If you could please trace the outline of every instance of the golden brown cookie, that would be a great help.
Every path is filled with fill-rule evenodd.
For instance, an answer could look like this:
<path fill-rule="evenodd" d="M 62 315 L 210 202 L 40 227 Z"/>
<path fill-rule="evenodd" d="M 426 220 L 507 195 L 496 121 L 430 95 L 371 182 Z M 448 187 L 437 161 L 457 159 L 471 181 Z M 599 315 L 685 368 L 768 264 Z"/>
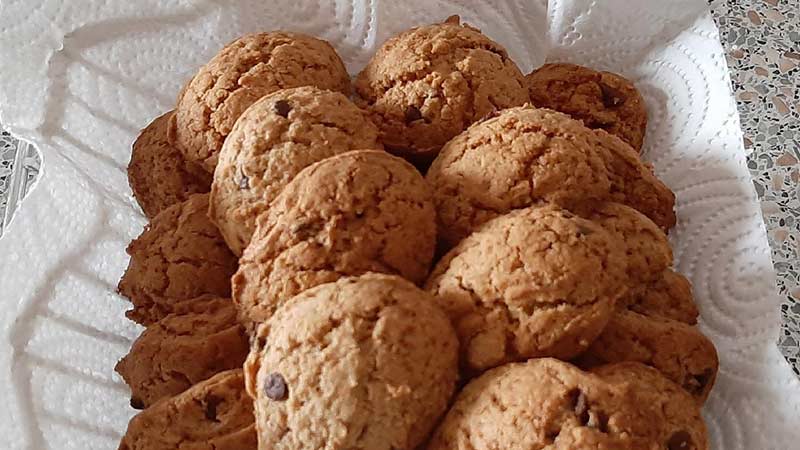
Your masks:
<path fill-rule="evenodd" d="M 461 344 L 462 364 L 471 374 L 511 361 L 518 361 L 533 357 L 550 356 L 566 359 L 579 355 L 601 332 L 614 312 L 615 300 L 623 290 L 625 264 L 621 243 L 598 225 L 553 206 L 544 206 L 517 210 L 486 223 L 447 254 L 437 265 L 425 287 L 448 314 L 456 329 Z"/>
<path fill-rule="evenodd" d="M 317 161 L 351 150 L 383 149 L 378 140 L 378 130 L 363 111 L 350 102 L 343 94 L 311 87 L 302 87 L 281 90 L 262 98 L 247 109 L 237 121 L 222 147 L 211 193 L 209 215 L 219 227 L 229 246 L 235 254 L 240 255 L 254 232 L 256 218 L 267 210 L 269 205 L 286 185 L 304 168 Z"/>
<path fill-rule="evenodd" d="M 440 235 L 445 244 L 452 246 L 481 224 L 492 218 L 512 210 L 545 201 L 570 209 L 603 201 L 613 201 L 631 206 L 647 216 L 664 230 L 674 225 L 674 194 L 652 174 L 628 145 L 602 131 L 592 131 L 567 115 L 549 110 L 525 106 L 504 110 L 496 116 L 472 126 L 445 145 L 427 173 L 426 178 L 434 191 Z"/>
<path fill-rule="evenodd" d="M 241 367 L 249 350 L 249 344 L 244 329 L 238 322 L 236 309 L 231 300 L 211 296 L 182 303 L 176 311 L 148 327 L 134 343 L 129 353 L 114 368 L 131 388 L 131 405 L 138 409 L 149 407 L 159 399 L 172 396 L 184 391 L 193 385 L 223 371 Z"/>
<path fill-rule="evenodd" d="M 491 370 L 471 382 L 463 389 L 428 445 L 427 450 L 515 450 L 519 449 L 604 450 L 680 449 L 707 450 L 708 446 L 704 425 L 694 402 L 678 388 L 657 390 L 637 382 L 620 382 L 614 377 L 584 372 L 568 363 L 548 358 L 508 364 Z M 671 443 L 682 438 L 687 433 L 694 446 L 674 447 Z M 657 403 L 658 407 L 639 401 L 646 398 Z M 658 380 L 669 385 L 669 380 Z M 628 375 L 633 379 L 636 373 Z"/>
<path fill-rule="evenodd" d="M 666 235 L 659 227 L 643 214 L 628 206 L 619 203 L 608 202 L 599 204 L 592 204 L 589 212 L 583 213 L 582 216 L 597 223 L 611 233 L 615 235 L 624 246 L 628 287 L 635 287 L 653 282 L 661 277 L 664 272 L 672 265 L 673 259 L 672 251 Z"/>
<path fill-rule="evenodd" d="M 127 172 L 129 182 L 135 198 L 147 217 L 151 219 L 167 207 L 184 201 L 192 194 L 209 192 L 211 184 L 211 176 L 197 165 L 187 162 L 182 153 L 168 142 L 168 129 L 173 112 L 170 111 L 155 119 L 142 131 L 132 146 L 132 153 Z"/>
<path fill-rule="evenodd" d="M 588 128 L 604 130 L 620 138 L 636 150 L 641 151 L 647 124 L 647 112 L 645 103 L 633 83 L 620 75 L 609 72 L 598 71 L 578 65 L 565 63 L 551 63 L 543 66 L 526 76 L 531 101 L 535 106 L 547 108 L 562 112 L 582 121 Z"/>
<path fill-rule="evenodd" d="M 694 404 L 693 398 L 677 385 L 652 368 L 636 362 L 621 362 L 623 363 L 610 364 L 596 368 L 591 371 L 606 381 L 625 388 L 633 393 L 644 417 L 650 416 L 659 418 L 659 423 L 653 428 L 657 431 L 656 446 L 647 448 L 674 450 L 707 450 L 709 446 L 707 430 L 698 405 Z"/>
<path fill-rule="evenodd" d="M 258 444 L 254 421 L 252 400 L 244 390 L 244 378 L 241 368 L 221 373 L 190 388 L 177 396 L 163 399 L 132 418 L 118 450 L 255 450 Z"/>
<path fill-rule="evenodd" d="M 580 359 L 582 367 L 606 363 L 633 361 L 642 363 L 654 368 L 686 390 L 701 404 L 706 400 L 715 381 L 719 363 L 717 353 L 713 343 L 696 328 L 681 322 L 659 317 L 645 316 L 632 311 L 621 310 L 614 316 L 600 335 Z"/>
<path fill-rule="evenodd" d="M 234 298 L 248 327 L 269 317 L 279 305 L 303 290 L 346 276 L 374 272 L 398 274 L 416 283 L 422 283 L 428 274 L 435 246 L 435 216 L 429 190 L 420 174 L 407 162 L 382 151 L 354 151 L 331 157 L 303 169 L 284 189 L 272 204 L 267 214 L 260 217 L 253 239 L 241 258 L 239 270 L 232 279 Z"/>
<path fill-rule="evenodd" d="M 233 127 L 236 120 L 250 105 L 263 96 L 280 89 L 303 86 L 314 86 L 347 94 L 351 91 L 349 76 L 339 56 L 329 43 L 303 34 L 277 31 L 246 35 L 227 45 L 203 67 L 192 79 L 179 97 L 175 114 L 174 143 L 183 152 L 187 159 L 203 166 L 208 173 L 213 173 L 219 152 L 226 137 Z"/>
<path fill-rule="evenodd" d="M 138 237 L 130 243 L 126 251 L 131 257 L 128 267 L 118 285 L 119 293 L 129 298 L 134 308 L 126 313 L 127 317 L 140 324 L 149 325 L 169 314 L 176 303 L 208 294 L 224 297 L 230 297 L 230 276 L 236 271 L 237 261 L 226 245 L 218 230 L 207 217 L 208 194 L 194 194 L 185 202 L 173 205 L 158 214 Z"/>
<path fill-rule="evenodd" d="M 696 325 L 699 312 L 693 296 L 690 282 L 682 275 L 668 268 L 653 282 L 628 290 L 618 302 L 618 307 L 627 308 L 638 313 L 650 316 L 657 316 L 675 320 L 692 325 Z"/>
<path fill-rule="evenodd" d="M 355 80 L 356 93 L 360 96 L 360 104 L 371 112 L 382 133 L 382 137 L 387 150 L 421 163 L 429 162 L 434 158 L 440 147 L 474 122 L 495 111 L 527 103 L 529 99 L 523 76 L 504 48 L 474 28 L 461 23 L 454 17 L 445 22 L 411 29 L 387 40 Z"/>
<path fill-rule="evenodd" d="M 305 291 L 281 307 L 269 321 L 261 325 L 245 367 L 247 391 L 254 397 L 260 448 L 277 450 L 326 449 L 414 450 L 423 443 L 441 415 L 445 412 L 457 380 L 457 341 L 451 324 L 429 295 L 409 282 L 395 276 L 370 274 L 357 277 L 349 277 Z"/>

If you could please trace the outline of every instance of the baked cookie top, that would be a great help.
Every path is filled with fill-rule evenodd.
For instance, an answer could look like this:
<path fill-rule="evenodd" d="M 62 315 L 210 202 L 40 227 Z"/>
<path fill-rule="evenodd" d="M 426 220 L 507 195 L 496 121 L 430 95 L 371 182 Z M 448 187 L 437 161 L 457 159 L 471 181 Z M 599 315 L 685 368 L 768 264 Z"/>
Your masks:
<path fill-rule="evenodd" d="M 389 450 L 394 449 L 412 450 L 421 445 L 446 409 L 457 379 L 457 340 L 448 319 L 429 295 L 409 282 L 395 276 L 368 274 L 360 277 L 349 277 L 305 291 L 281 307 L 269 321 L 261 325 L 245 367 L 247 390 L 254 399 L 261 448 L 280 450 L 304 448 Z"/>
<path fill-rule="evenodd" d="M 618 302 L 618 307 L 627 308 L 644 315 L 662 317 L 686 323 L 690 325 L 696 325 L 699 312 L 693 296 L 691 284 L 683 275 L 668 268 L 653 282 L 635 287 L 626 292 Z"/>
<path fill-rule="evenodd" d="M 646 106 L 640 94 L 632 82 L 615 73 L 600 71 L 569 63 L 550 63 L 543 66 L 526 76 L 531 101 L 535 106 L 547 108 L 565 113 L 581 121 L 588 127 L 594 129 L 602 129 L 620 138 L 636 150 L 641 151 L 646 129 L 647 119 Z"/>
<path fill-rule="evenodd" d="M 119 293 L 129 298 L 134 308 L 125 314 L 131 319 L 143 325 L 148 325 L 166 316 L 176 303 L 208 294 L 224 297 L 230 297 L 230 278 L 237 268 L 236 258 L 227 247 L 217 228 L 208 218 L 208 194 L 193 194 L 184 202 L 173 205 L 158 214 L 138 237 L 129 244 L 127 251 L 131 258 L 127 268 L 118 285 Z"/>
<path fill-rule="evenodd" d="M 242 320 L 247 323 L 262 321 L 270 316 L 279 305 L 305 289 L 346 276 L 374 272 L 397 274 L 421 284 L 428 274 L 435 246 L 435 217 L 428 188 L 420 174 L 407 162 L 382 151 L 353 151 L 325 159 L 302 170 L 284 189 L 274 201 L 267 214 L 259 218 L 256 232 L 240 260 L 240 269 L 232 279 L 234 299 L 242 312 Z"/>
<path fill-rule="evenodd" d="M 240 255 L 254 232 L 256 218 L 267 210 L 271 202 L 289 182 L 304 168 L 315 162 L 351 150 L 382 149 L 378 139 L 378 130 L 365 113 L 340 93 L 309 86 L 280 90 L 263 97 L 247 109 L 239 118 L 222 146 L 211 192 L 209 215 L 219 227 L 229 246 L 235 254 Z"/>
<path fill-rule="evenodd" d="M 168 128 L 173 125 L 172 110 L 155 119 L 140 133 L 132 147 L 131 159 L 127 168 L 128 180 L 135 198 L 146 216 L 151 219 L 161 211 L 174 204 L 186 201 L 191 194 L 209 192 L 211 184 L 211 176 L 197 165 L 186 161 L 182 153 L 168 141 Z"/>
<path fill-rule="evenodd" d="M 504 48 L 474 28 L 460 23 L 456 16 L 444 22 L 410 29 L 386 41 L 356 78 L 355 87 L 361 105 L 368 109 L 381 130 L 384 143 L 388 150 L 415 160 L 430 161 L 442 145 L 477 120 L 494 111 L 527 103 L 529 99 L 523 76 Z"/>
<path fill-rule="evenodd" d="M 569 359 L 584 351 L 603 329 L 614 311 L 615 300 L 623 290 L 625 264 L 621 243 L 597 224 L 553 206 L 543 206 L 517 210 L 486 223 L 452 250 L 438 263 L 426 285 L 427 289 L 448 314 L 456 329 L 461 344 L 462 364 L 470 373 L 478 372 L 511 361 L 547 356 Z"/>
<path fill-rule="evenodd" d="M 207 172 L 213 173 L 223 142 L 233 127 L 236 120 L 250 105 L 263 96 L 280 89 L 310 85 L 347 94 L 350 90 L 350 79 L 343 63 L 333 47 L 327 42 L 304 34 L 281 31 L 245 35 L 227 45 L 205 65 L 198 72 L 189 82 L 179 97 L 175 113 L 174 144 L 183 152 L 187 159 L 203 166 Z"/>

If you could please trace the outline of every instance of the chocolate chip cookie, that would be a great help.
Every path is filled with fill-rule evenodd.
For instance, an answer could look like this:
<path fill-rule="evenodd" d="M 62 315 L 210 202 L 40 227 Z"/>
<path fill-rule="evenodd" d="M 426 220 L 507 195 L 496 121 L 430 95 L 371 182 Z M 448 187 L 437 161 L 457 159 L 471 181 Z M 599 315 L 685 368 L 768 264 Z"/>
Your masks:
<path fill-rule="evenodd" d="M 252 400 L 244 390 L 244 379 L 242 368 L 221 373 L 190 388 L 182 393 L 170 398 L 163 399 L 132 418 L 119 446 L 119 450 L 173 450 L 177 449 L 206 450 L 255 450 L 258 444 L 254 421 Z"/>
<path fill-rule="evenodd" d="M 193 385 L 223 371 L 241 367 L 249 350 L 248 340 L 244 330 L 236 319 L 236 308 L 230 299 L 208 297 L 181 303 L 175 312 L 149 326 L 134 343 L 129 353 L 114 368 L 131 388 L 131 404 L 138 409 L 147 408 L 161 398 L 170 397 L 184 391 Z"/>
<path fill-rule="evenodd" d="M 179 97 L 175 113 L 174 144 L 183 152 L 187 159 L 200 165 L 212 174 L 223 142 L 232 129 L 237 118 L 251 105 L 261 97 L 280 89 L 303 86 L 315 86 L 322 89 L 337 91 L 348 94 L 350 90 L 350 78 L 339 56 L 329 43 L 304 34 L 278 31 L 246 35 L 227 45 L 194 76 Z"/>
<path fill-rule="evenodd" d="M 627 79 L 615 73 L 599 71 L 573 64 L 563 63 L 550 63 L 543 66 L 526 76 L 531 101 L 535 106 L 547 108 L 562 112 L 582 121 L 589 128 L 604 130 L 620 138 L 636 150 L 641 151 L 647 123 L 647 112 L 645 103 L 633 83 Z"/>
<path fill-rule="evenodd" d="M 345 276 L 373 272 L 397 274 L 417 283 L 422 283 L 428 274 L 435 246 L 435 216 L 429 190 L 422 176 L 407 162 L 382 151 L 354 151 L 331 157 L 305 168 L 285 187 L 272 204 L 267 214 L 260 217 L 255 234 L 240 260 L 240 268 L 232 280 L 234 300 L 242 313 L 241 319 L 250 326 L 269 317 L 279 305 L 301 291 Z"/>
<path fill-rule="evenodd" d="M 127 270 L 118 284 L 119 293 L 130 299 L 134 308 L 125 314 L 132 320 L 143 325 L 149 325 L 169 314 L 176 303 L 208 294 L 224 297 L 230 297 L 230 276 L 235 272 L 237 265 L 235 256 L 230 252 L 218 230 L 207 217 L 208 203 L 208 194 L 193 194 L 185 202 L 173 205 L 158 214 L 145 229 L 141 235 L 131 242 L 126 251 L 131 257 Z"/>
<path fill-rule="evenodd" d="M 460 340 L 463 367 L 472 374 L 511 361 L 518 361 L 533 357 L 550 356 L 566 359 L 579 355 L 600 334 L 613 313 L 616 299 L 623 290 L 625 263 L 621 243 L 597 224 L 553 206 L 543 206 L 517 210 L 486 223 L 447 254 L 437 265 L 425 287 L 450 316 Z"/>
<path fill-rule="evenodd" d="M 669 319 L 642 315 L 632 311 L 621 310 L 614 316 L 600 335 L 580 359 L 580 364 L 586 367 L 605 363 L 629 361 L 639 362 L 655 368 L 665 376 L 685 389 L 701 404 L 706 400 L 715 381 L 719 363 L 716 350 L 712 342 L 695 327 Z"/>
<path fill-rule="evenodd" d="M 448 319 L 429 295 L 409 282 L 395 276 L 369 274 L 358 277 L 349 277 L 305 291 L 281 307 L 269 321 L 261 325 L 245 367 L 247 391 L 255 400 L 256 418 L 260 447 L 277 450 L 328 449 L 412 450 L 421 445 L 446 409 L 454 390 L 457 376 L 457 340 Z"/>
<path fill-rule="evenodd" d="M 211 184 L 211 176 L 197 165 L 186 161 L 182 153 L 168 142 L 168 128 L 171 124 L 172 110 L 155 119 L 142 131 L 132 146 L 132 153 L 127 172 L 129 182 L 135 198 L 146 216 L 151 219 L 161 211 L 174 204 L 185 201 L 192 194 L 209 192 Z"/>
<path fill-rule="evenodd" d="M 427 450 L 504 450 L 521 449 L 608 450 L 677 449 L 707 450 L 708 446 L 703 423 L 696 405 L 680 388 L 655 390 L 638 382 L 625 382 L 624 371 L 620 381 L 613 375 L 586 373 L 568 363 L 544 357 L 521 363 L 512 363 L 492 369 L 472 381 L 463 389 L 428 445 Z M 658 402 L 657 406 L 668 405 L 663 410 L 640 401 L 645 398 Z M 673 442 L 692 442 L 690 447 L 674 447 Z M 628 376 L 635 379 L 632 371 Z"/>
<path fill-rule="evenodd" d="M 504 110 L 495 117 L 476 124 L 454 138 L 445 145 L 427 173 L 426 178 L 433 189 L 438 218 L 440 238 L 451 247 L 481 224 L 496 216 L 540 202 L 551 202 L 568 209 L 603 201 L 613 201 L 631 206 L 647 216 L 664 230 L 674 225 L 674 195 L 639 159 L 638 155 L 625 143 L 603 131 L 593 131 L 566 115 L 549 110 L 526 106 Z"/>
<path fill-rule="evenodd" d="M 645 315 L 662 317 L 693 325 L 697 323 L 699 312 L 693 296 L 690 282 L 682 275 L 668 268 L 653 282 L 633 288 L 626 292 L 618 302 L 619 307 L 626 308 Z"/>
<path fill-rule="evenodd" d="M 313 87 L 301 87 L 281 90 L 263 97 L 247 109 L 237 121 L 222 147 L 211 193 L 209 215 L 218 226 L 227 243 L 235 254 L 240 255 L 252 236 L 255 226 L 255 219 L 264 212 L 279 193 L 302 169 L 317 161 L 351 150 L 382 149 L 378 139 L 378 130 L 365 114 L 342 94 Z"/>
<path fill-rule="evenodd" d="M 392 38 L 382 45 L 357 78 L 354 85 L 361 105 L 368 109 L 381 130 L 386 149 L 417 162 L 430 163 L 440 147 L 475 121 L 495 111 L 524 104 L 530 100 L 523 76 L 504 48 L 484 35 L 479 30 L 459 22 L 458 17 L 453 17 L 445 22 L 411 29 Z"/>

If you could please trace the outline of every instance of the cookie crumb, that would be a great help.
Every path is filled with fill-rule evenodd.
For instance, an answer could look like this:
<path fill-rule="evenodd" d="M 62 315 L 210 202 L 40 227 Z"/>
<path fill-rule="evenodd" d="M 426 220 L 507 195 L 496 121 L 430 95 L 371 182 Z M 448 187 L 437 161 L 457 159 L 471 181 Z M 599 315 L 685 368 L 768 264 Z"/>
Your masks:
<path fill-rule="evenodd" d="M 285 380 L 281 374 L 277 373 L 271 373 L 264 382 L 264 391 L 269 399 L 277 401 L 284 401 L 288 396 L 288 391 Z"/>

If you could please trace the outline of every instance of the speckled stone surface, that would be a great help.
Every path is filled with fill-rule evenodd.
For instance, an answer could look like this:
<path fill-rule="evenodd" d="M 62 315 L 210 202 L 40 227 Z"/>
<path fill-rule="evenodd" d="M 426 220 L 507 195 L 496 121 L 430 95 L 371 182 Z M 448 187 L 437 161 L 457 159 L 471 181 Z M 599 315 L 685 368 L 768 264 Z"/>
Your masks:
<path fill-rule="evenodd" d="M 755 187 L 760 197 L 778 279 L 778 289 L 783 301 L 781 307 L 783 323 L 778 344 L 796 373 L 800 375 L 800 215 L 800 0 L 717 0 L 709 2 L 712 13 L 720 29 L 721 40 L 726 51 L 734 90 L 739 108 L 749 166 Z M 39 172 L 40 162 L 35 150 L 3 133 L 0 137 L 0 236 L 15 210 Z"/>

